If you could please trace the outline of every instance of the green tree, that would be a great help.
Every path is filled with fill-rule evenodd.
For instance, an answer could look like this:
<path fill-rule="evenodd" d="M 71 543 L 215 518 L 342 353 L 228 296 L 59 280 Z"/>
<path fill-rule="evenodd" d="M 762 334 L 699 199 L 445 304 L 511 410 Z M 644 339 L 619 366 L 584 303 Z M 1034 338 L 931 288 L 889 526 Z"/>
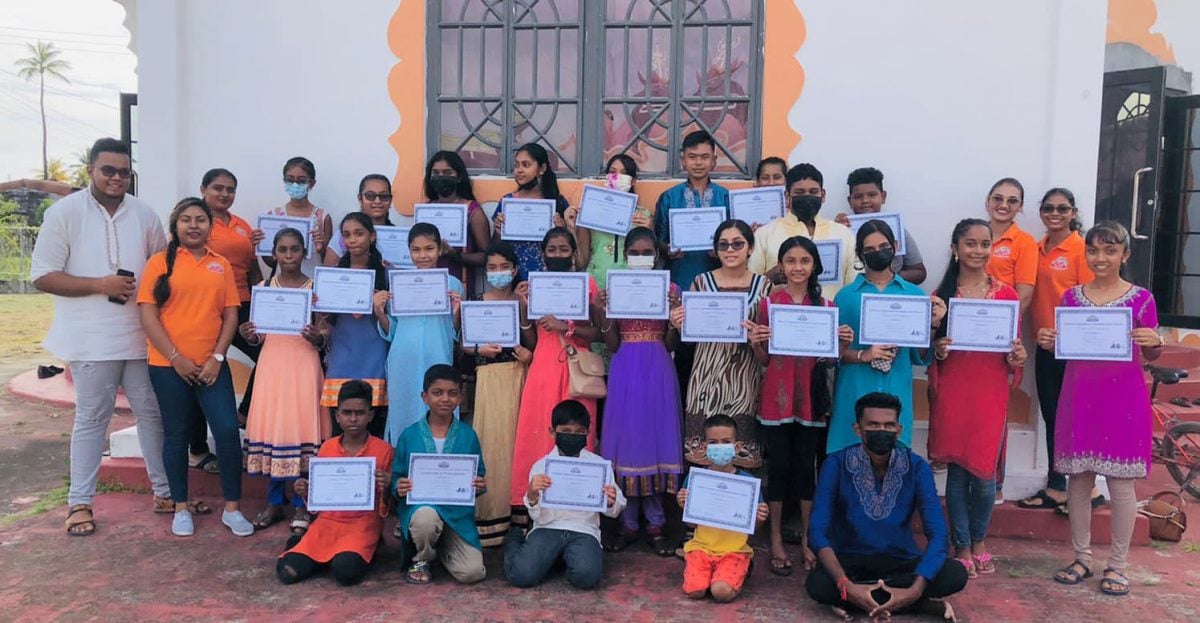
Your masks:
<path fill-rule="evenodd" d="M 53 158 L 46 163 L 43 173 L 43 179 L 61 182 L 71 182 L 73 174 L 70 171 L 70 167 L 64 163 L 62 159 L 58 158 Z"/>
<path fill-rule="evenodd" d="M 54 204 L 56 200 L 53 198 L 47 197 L 41 201 L 36 209 L 33 223 L 30 223 L 35 226 L 40 226 L 43 222 L 45 213 L 50 206 Z"/>
<path fill-rule="evenodd" d="M 15 201 L 10 200 L 3 195 L 0 195 L 0 224 L 18 224 L 22 225 L 26 224 L 24 216 L 19 213 L 20 205 Z"/>
<path fill-rule="evenodd" d="M 27 81 L 32 81 L 36 76 L 39 84 L 39 104 L 41 113 L 42 133 L 43 179 L 50 179 L 49 160 L 47 153 L 47 129 L 45 107 L 45 79 L 47 75 L 69 82 L 64 72 L 71 68 L 68 62 L 60 58 L 62 52 L 56 48 L 53 43 L 39 40 L 36 44 L 26 43 L 30 56 L 16 60 L 19 76 Z"/>
<path fill-rule="evenodd" d="M 70 175 L 69 181 L 72 186 L 78 188 L 82 188 L 87 187 L 90 183 L 90 177 L 88 176 L 87 169 L 89 165 L 89 149 L 87 147 L 73 154 L 74 162 L 69 165 Z"/>

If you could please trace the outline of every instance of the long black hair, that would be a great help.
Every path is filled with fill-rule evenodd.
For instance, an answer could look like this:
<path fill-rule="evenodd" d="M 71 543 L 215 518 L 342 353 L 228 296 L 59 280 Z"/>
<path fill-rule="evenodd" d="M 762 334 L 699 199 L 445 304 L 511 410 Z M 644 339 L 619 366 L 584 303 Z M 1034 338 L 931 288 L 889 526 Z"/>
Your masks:
<path fill-rule="evenodd" d="M 442 242 L 440 231 L 435 225 L 423 222 L 414 224 L 408 233 L 407 243 L 410 247 L 416 239 L 422 237 L 427 237 L 431 239 L 436 246 L 440 247 Z"/>
<path fill-rule="evenodd" d="M 961 262 L 956 253 L 953 252 L 945 272 L 935 292 L 937 296 L 948 304 L 950 300 L 958 292 L 958 281 L 961 269 Z M 990 240 L 992 233 L 989 222 L 978 218 L 966 218 L 958 222 L 952 231 L 951 244 L 955 248 L 972 227 L 982 227 L 987 231 Z M 945 337 L 948 323 L 942 322 L 938 329 L 936 337 Z"/>
<path fill-rule="evenodd" d="M 782 270 L 783 259 L 791 249 L 799 247 L 806 251 L 813 259 L 813 268 L 806 285 L 806 294 L 809 300 L 809 305 L 820 306 L 824 304 L 822 296 L 822 288 L 819 282 L 819 277 L 824 270 L 819 251 L 815 243 L 807 237 L 801 236 L 793 236 L 782 243 L 778 252 L 777 261 Z"/>
<path fill-rule="evenodd" d="M 423 190 L 425 197 L 432 202 L 438 198 L 432 187 L 431 181 L 433 165 L 439 162 L 445 162 L 455 172 L 458 182 L 456 193 L 459 199 L 471 201 L 476 200 L 473 190 L 473 184 L 464 161 L 458 153 L 453 151 L 443 150 L 434 153 L 427 162 L 423 183 Z"/>
<path fill-rule="evenodd" d="M 1046 191 L 1038 205 L 1039 213 L 1042 205 L 1053 195 L 1062 195 L 1073 208 L 1075 208 L 1075 213 L 1069 225 L 1070 232 L 1078 232 L 1082 231 L 1083 227 L 1078 215 L 1078 210 L 1076 204 L 1076 199 L 1074 193 L 1068 189 L 1061 187 L 1055 187 Z"/>
<path fill-rule="evenodd" d="M 282 238 L 289 236 L 296 238 L 300 243 L 303 250 L 307 255 L 307 248 L 305 242 L 305 236 L 296 228 L 286 227 L 276 232 L 272 242 L 272 256 Z M 267 284 L 270 284 L 274 279 L 278 271 L 279 263 L 277 260 L 272 267 L 271 273 L 267 279 Z"/>
<path fill-rule="evenodd" d="M 535 143 L 526 143 L 517 149 L 516 153 L 524 152 L 532 158 L 539 167 L 545 166 L 545 172 L 539 175 L 539 190 L 542 198 L 559 200 L 560 196 L 556 174 L 550 166 L 548 151 L 543 147 Z M 559 212 L 564 211 L 566 206 L 562 206 L 563 201 L 559 201 Z"/>
<path fill-rule="evenodd" d="M 620 153 L 610 157 L 605 166 L 606 174 L 612 166 L 614 162 L 620 161 L 624 170 L 624 174 L 629 176 L 636 181 L 639 176 L 639 169 L 635 160 L 630 156 L 624 153 Z"/>
<path fill-rule="evenodd" d="M 749 224 L 739 219 L 728 219 L 720 224 L 713 233 L 713 252 L 717 251 L 718 244 L 722 233 L 729 229 L 737 229 L 746 240 L 750 251 L 754 249 L 755 238 L 754 233 Z"/>
<path fill-rule="evenodd" d="M 230 171 L 224 168 L 214 168 L 209 170 L 203 175 L 200 188 L 205 189 L 218 178 L 223 176 L 228 177 L 233 180 L 235 188 L 238 183 L 236 176 Z"/>
<path fill-rule="evenodd" d="M 387 274 L 388 270 L 381 253 L 377 247 L 376 242 L 372 240 L 369 245 L 367 267 L 375 271 L 375 290 L 387 290 L 389 287 Z M 375 235 L 375 228 L 372 219 L 363 212 L 352 212 L 345 215 L 339 225 L 339 230 L 348 221 L 352 220 L 363 226 L 371 235 Z M 351 268 L 351 255 L 348 250 L 339 259 L 338 268 Z"/>
<path fill-rule="evenodd" d="M 169 228 L 170 240 L 165 253 L 166 271 L 156 281 L 152 292 L 156 305 L 163 306 L 171 296 L 171 289 L 169 281 L 174 269 L 176 258 L 180 244 L 177 227 L 177 223 L 180 216 L 184 211 L 192 207 L 200 207 L 211 222 L 212 216 L 212 210 L 198 197 L 186 197 L 178 202 L 173 209 L 169 218 Z"/>
<path fill-rule="evenodd" d="M 366 184 L 370 181 L 379 181 L 386 184 L 388 194 L 392 193 L 391 181 L 388 177 L 382 174 L 375 173 L 364 176 L 360 181 L 358 188 L 358 195 L 360 200 Z M 389 205 L 385 218 L 384 225 L 393 226 L 390 216 L 391 210 Z"/>
<path fill-rule="evenodd" d="M 1088 246 L 1100 244 L 1118 244 L 1123 246 L 1126 250 L 1130 250 L 1130 233 L 1123 225 L 1116 221 L 1109 220 L 1097 223 L 1087 231 L 1084 243 Z M 1125 278 L 1125 266 L 1123 262 L 1119 269 L 1118 274 L 1121 278 Z"/>
<path fill-rule="evenodd" d="M 877 219 L 873 219 L 864 223 L 859 229 L 856 235 L 855 253 L 861 261 L 862 259 L 864 240 L 873 233 L 882 233 L 894 250 L 896 245 L 895 235 L 890 226 L 885 221 Z"/>

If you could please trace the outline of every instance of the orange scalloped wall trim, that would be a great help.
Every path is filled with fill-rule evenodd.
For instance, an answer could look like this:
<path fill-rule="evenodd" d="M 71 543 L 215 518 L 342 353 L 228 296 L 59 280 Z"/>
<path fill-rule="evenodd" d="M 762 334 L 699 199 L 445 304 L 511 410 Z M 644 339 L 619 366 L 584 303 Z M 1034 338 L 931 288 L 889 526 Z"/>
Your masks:
<path fill-rule="evenodd" d="M 807 35 L 807 26 L 802 13 L 794 0 L 781 0 L 765 3 L 762 116 L 762 155 L 787 158 L 803 136 L 788 123 L 788 114 L 799 98 L 804 87 L 805 73 L 796 56 Z"/>
<path fill-rule="evenodd" d="M 1136 45 L 1165 64 L 1174 64 L 1176 61 L 1173 49 L 1164 34 L 1150 32 L 1158 19 L 1156 0 L 1109 0 L 1106 43 L 1128 43 Z"/>
<path fill-rule="evenodd" d="M 389 23 L 387 31 L 388 44 L 397 61 L 388 74 L 387 83 L 389 95 L 399 115 L 397 130 L 388 139 L 397 154 L 398 162 L 393 184 L 394 192 L 394 209 L 405 215 L 411 215 L 413 204 L 422 200 L 420 183 L 412 183 L 423 178 L 426 89 L 425 68 L 425 2 L 418 0 L 399 0 L 398 6 Z"/>

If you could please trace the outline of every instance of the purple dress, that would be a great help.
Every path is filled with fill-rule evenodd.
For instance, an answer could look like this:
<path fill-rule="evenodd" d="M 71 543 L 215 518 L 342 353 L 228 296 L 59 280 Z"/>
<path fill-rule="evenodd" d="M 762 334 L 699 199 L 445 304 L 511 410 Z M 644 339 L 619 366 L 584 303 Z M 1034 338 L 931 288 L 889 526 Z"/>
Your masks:
<path fill-rule="evenodd" d="M 1151 462 L 1152 416 L 1150 399 L 1143 375 L 1139 348 L 1134 344 L 1135 359 L 1123 362 L 1072 360 L 1067 363 L 1057 414 L 1055 437 L 1055 467 L 1064 474 L 1091 472 L 1111 478 L 1146 478 Z M 1124 295 L 1102 307 L 1128 307 L 1133 309 L 1133 328 L 1157 328 L 1158 320 L 1155 300 L 1150 292 L 1135 285 Z M 1084 295 L 1082 286 L 1076 286 L 1064 293 L 1061 306 L 1089 307 L 1096 306 Z"/>

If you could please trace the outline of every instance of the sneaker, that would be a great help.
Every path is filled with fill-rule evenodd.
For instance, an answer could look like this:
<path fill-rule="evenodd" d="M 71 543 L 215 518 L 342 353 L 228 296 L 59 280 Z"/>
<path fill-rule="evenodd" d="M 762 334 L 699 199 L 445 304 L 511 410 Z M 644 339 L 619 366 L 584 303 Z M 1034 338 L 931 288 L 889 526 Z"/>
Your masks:
<path fill-rule="evenodd" d="M 186 537 L 194 535 L 195 528 L 193 518 L 191 512 L 184 510 L 177 510 L 174 514 L 171 531 L 176 536 Z"/>
<path fill-rule="evenodd" d="M 235 536 L 244 537 L 254 534 L 255 530 L 253 524 L 243 516 L 239 509 L 234 511 L 224 511 L 222 515 L 222 523 L 229 528 Z"/>

